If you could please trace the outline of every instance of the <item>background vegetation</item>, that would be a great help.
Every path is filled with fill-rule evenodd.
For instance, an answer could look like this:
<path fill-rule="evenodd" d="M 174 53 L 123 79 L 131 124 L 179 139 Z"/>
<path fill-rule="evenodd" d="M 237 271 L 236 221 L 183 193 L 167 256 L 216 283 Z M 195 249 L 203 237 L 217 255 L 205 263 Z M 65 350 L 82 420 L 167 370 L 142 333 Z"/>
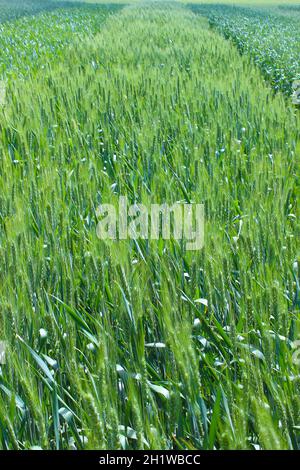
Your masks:
<path fill-rule="evenodd" d="M 250 56 L 254 63 L 260 67 L 266 79 L 270 81 L 276 91 L 280 90 L 285 93 L 292 94 L 292 82 L 300 78 L 300 65 L 299 61 L 300 51 L 300 7 L 292 6 L 281 6 L 273 9 L 265 8 L 248 8 L 220 5 L 211 6 L 207 4 L 191 6 L 194 12 L 203 14 L 209 18 L 210 25 L 218 30 L 227 39 L 231 39 L 240 51 Z"/>

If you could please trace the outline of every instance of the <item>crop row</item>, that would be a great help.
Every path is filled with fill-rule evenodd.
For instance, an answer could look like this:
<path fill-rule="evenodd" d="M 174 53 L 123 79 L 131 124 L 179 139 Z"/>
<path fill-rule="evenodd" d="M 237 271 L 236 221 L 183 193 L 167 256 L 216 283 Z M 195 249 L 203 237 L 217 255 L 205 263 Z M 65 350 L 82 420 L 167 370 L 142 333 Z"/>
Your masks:
<path fill-rule="evenodd" d="M 54 10 L 60 8 L 67 7 L 69 8 L 73 6 L 78 8 L 79 4 L 78 2 L 63 1 L 49 0 L 24 0 L 26 1 L 18 0 L 0 0 L 0 23 L 13 20 L 25 16 L 29 16 L 37 14 L 43 12 Z"/>
<path fill-rule="evenodd" d="M 194 12 L 203 14 L 209 18 L 210 25 L 215 28 L 227 38 L 232 40 L 242 54 L 248 54 L 251 58 L 261 69 L 266 79 L 270 81 L 275 90 L 291 94 L 293 82 L 300 77 L 300 31 L 299 20 L 297 21 L 296 11 L 291 8 L 282 9 L 282 15 L 279 10 L 261 9 L 245 8 L 222 5 L 192 5 L 191 7 Z"/>
<path fill-rule="evenodd" d="M 45 67 L 53 57 L 58 58 L 63 48 L 74 41 L 75 37 L 93 35 L 100 30 L 102 24 L 109 14 L 119 8 L 117 5 L 113 7 L 94 5 L 81 5 L 76 8 L 66 8 L 44 13 L 34 16 L 27 16 L 14 21 L 7 22 L 0 25 L 0 78 L 7 75 L 16 76 L 22 76 L 27 75 L 29 71 Z"/>
<path fill-rule="evenodd" d="M 7 101 L 0 115 L 0 260 L 0 334 L 8 343 L 7 362 L 0 377 L 0 448 L 102 449 L 129 448 L 175 449 L 260 448 L 299 448 L 299 368 L 293 361 L 293 344 L 299 331 L 299 285 L 296 241 L 299 237 L 298 191 L 299 119 L 280 94 L 274 95 L 261 79 L 261 74 L 234 46 L 208 27 L 206 21 L 179 6 L 128 8 L 109 19 L 99 35 L 64 51 L 63 59 L 35 75 L 34 81 L 17 79 L 8 85 Z M 126 195 L 131 203 L 194 202 L 205 203 L 206 235 L 204 251 L 188 252 L 176 239 L 103 242 L 96 235 L 98 203 L 117 204 L 119 195 Z"/>

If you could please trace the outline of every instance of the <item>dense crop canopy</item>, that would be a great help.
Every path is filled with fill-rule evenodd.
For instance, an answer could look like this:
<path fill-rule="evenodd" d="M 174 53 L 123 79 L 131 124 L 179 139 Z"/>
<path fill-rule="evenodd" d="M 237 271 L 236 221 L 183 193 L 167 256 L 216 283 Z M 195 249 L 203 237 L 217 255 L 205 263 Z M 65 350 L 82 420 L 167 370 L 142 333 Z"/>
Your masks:
<path fill-rule="evenodd" d="M 7 341 L 6 364 L 0 365 L 0 449 L 27 449 L 34 446 L 50 449 L 299 449 L 300 377 L 294 346 L 300 332 L 299 233 L 299 184 L 300 118 L 292 102 L 266 84 L 258 67 L 200 17 L 188 9 L 170 5 L 129 7 L 103 21 L 103 10 L 63 10 L 26 18 L 2 27 L 0 56 L 5 79 L 0 85 L 0 339 Z M 187 251 L 182 240 L 100 240 L 97 236 L 97 208 L 100 203 L 118 204 L 120 195 L 126 195 L 131 204 L 194 202 L 205 204 L 205 245 L 203 250 Z M 240 24 L 242 39 L 248 23 L 251 32 L 257 23 L 267 35 L 274 27 L 255 17 Z M 235 19 L 225 14 L 224 23 L 231 32 Z M 277 87 L 285 89 L 285 80 L 280 80 Z"/>
<path fill-rule="evenodd" d="M 9 75 L 16 76 L 23 76 L 40 68 L 46 67 L 52 59 L 58 60 L 63 49 L 73 41 L 81 37 L 93 35 L 99 31 L 103 22 L 109 14 L 121 8 L 117 5 L 112 7 L 95 5 L 84 5 L 79 8 L 78 3 L 70 7 L 68 2 L 66 2 L 67 8 L 63 9 L 51 8 L 55 11 L 40 14 L 35 16 L 29 15 L 30 10 L 25 18 L 10 22 L 6 22 L 0 25 L 0 77 Z M 60 3 L 53 2 L 55 6 L 60 5 Z"/>
<path fill-rule="evenodd" d="M 294 7 L 272 10 L 235 7 L 224 5 L 191 5 L 192 11 L 208 16 L 210 24 L 235 44 L 242 53 L 248 54 L 261 69 L 265 77 L 270 80 L 275 90 L 291 94 L 293 81 L 300 77 L 300 17 L 296 14 L 298 9 Z"/>

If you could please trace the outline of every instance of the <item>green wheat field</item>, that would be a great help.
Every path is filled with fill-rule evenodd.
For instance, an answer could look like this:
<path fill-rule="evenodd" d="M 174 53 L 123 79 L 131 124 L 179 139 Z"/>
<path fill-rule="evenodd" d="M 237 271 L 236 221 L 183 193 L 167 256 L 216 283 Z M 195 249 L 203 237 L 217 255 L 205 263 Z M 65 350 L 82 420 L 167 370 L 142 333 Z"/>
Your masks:
<path fill-rule="evenodd" d="M 300 449 L 300 171 L 300 2 L 252 1 L 194 2 L 88 2 L 49 0 L 0 0 L 0 340 L 2 347 L 0 371 L 0 450 L 183 449 Z M 121 194 L 132 203 L 200 203 L 205 207 L 205 244 L 201 250 L 189 251 L 179 239 L 100 240 L 97 235 L 97 206 L 106 202 L 116 205 Z"/>

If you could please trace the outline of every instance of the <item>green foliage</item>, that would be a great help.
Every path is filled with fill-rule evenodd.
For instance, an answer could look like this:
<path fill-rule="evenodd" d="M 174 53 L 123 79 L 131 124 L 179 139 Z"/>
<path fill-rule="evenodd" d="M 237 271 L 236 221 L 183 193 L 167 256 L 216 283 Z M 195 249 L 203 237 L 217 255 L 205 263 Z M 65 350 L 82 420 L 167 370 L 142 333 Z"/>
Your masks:
<path fill-rule="evenodd" d="M 203 14 L 209 18 L 210 25 L 235 44 L 241 53 L 248 55 L 261 69 L 266 79 L 270 81 L 275 90 L 291 94 L 293 81 L 300 77 L 300 65 L 299 61 L 300 51 L 300 34 L 299 17 L 293 17 L 292 13 L 298 8 L 291 6 L 280 9 L 259 9 L 221 5 L 189 5 L 195 13 Z M 287 15 L 279 14 L 286 11 Z"/>
<path fill-rule="evenodd" d="M 91 36 L 99 31 L 103 22 L 109 14 L 120 9 L 118 5 L 113 6 L 105 5 L 78 5 L 78 3 L 74 3 L 78 8 L 57 9 L 52 12 L 42 13 L 36 16 L 28 16 L 19 20 L 0 24 L 0 76 L 7 76 L 8 74 L 14 77 L 27 75 L 28 73 L 41 68 L 43 69 L 49 65 L 51 58 L 58 59 L 63 49 L 73 41 L 76 37 Z"/>
<path fill-rule="evenodd" d="M 4 449 L 27 449 L 34 446 L 49 449 L 196 449 L 299 448 L 300 386 L 299 366 L 293 362 L 293 343 L 299 335 L 299 181 L 300 121 L 295 109 L 263 82 L 259 70 L 201 19 L 182 7 L 130 7 L 110 17 L 95 37 L 74 36 L 71 46 L 63 49 L 57 61 L 51 54 L 46 56 L 43 70 L 29 69 L 24 55 L 26 77 L 8 78 L 0 110 L 0 339 L 8 341 L 7 362 L 0 370 L 0 447 Z M 96 208 L 100 202 L 118 203 L 119 194 L 144 204 L 192 200 L 206 205 L 206 239 L 203 251 L 189 252 L 177 240 L 103 242 L 96 237 Z M 53 39 L 50 26 L 42 40 Z"/>
<path fill-rule="evenodd" d="M 13 20 L 25 16 L 31 16 L 43 12 L 54 10 L 59 8 L 76 6 L 77 7 L 79 6 L 78 2 L 63 1 L 55 0 L 0 0 L 0 23 Z"/>

